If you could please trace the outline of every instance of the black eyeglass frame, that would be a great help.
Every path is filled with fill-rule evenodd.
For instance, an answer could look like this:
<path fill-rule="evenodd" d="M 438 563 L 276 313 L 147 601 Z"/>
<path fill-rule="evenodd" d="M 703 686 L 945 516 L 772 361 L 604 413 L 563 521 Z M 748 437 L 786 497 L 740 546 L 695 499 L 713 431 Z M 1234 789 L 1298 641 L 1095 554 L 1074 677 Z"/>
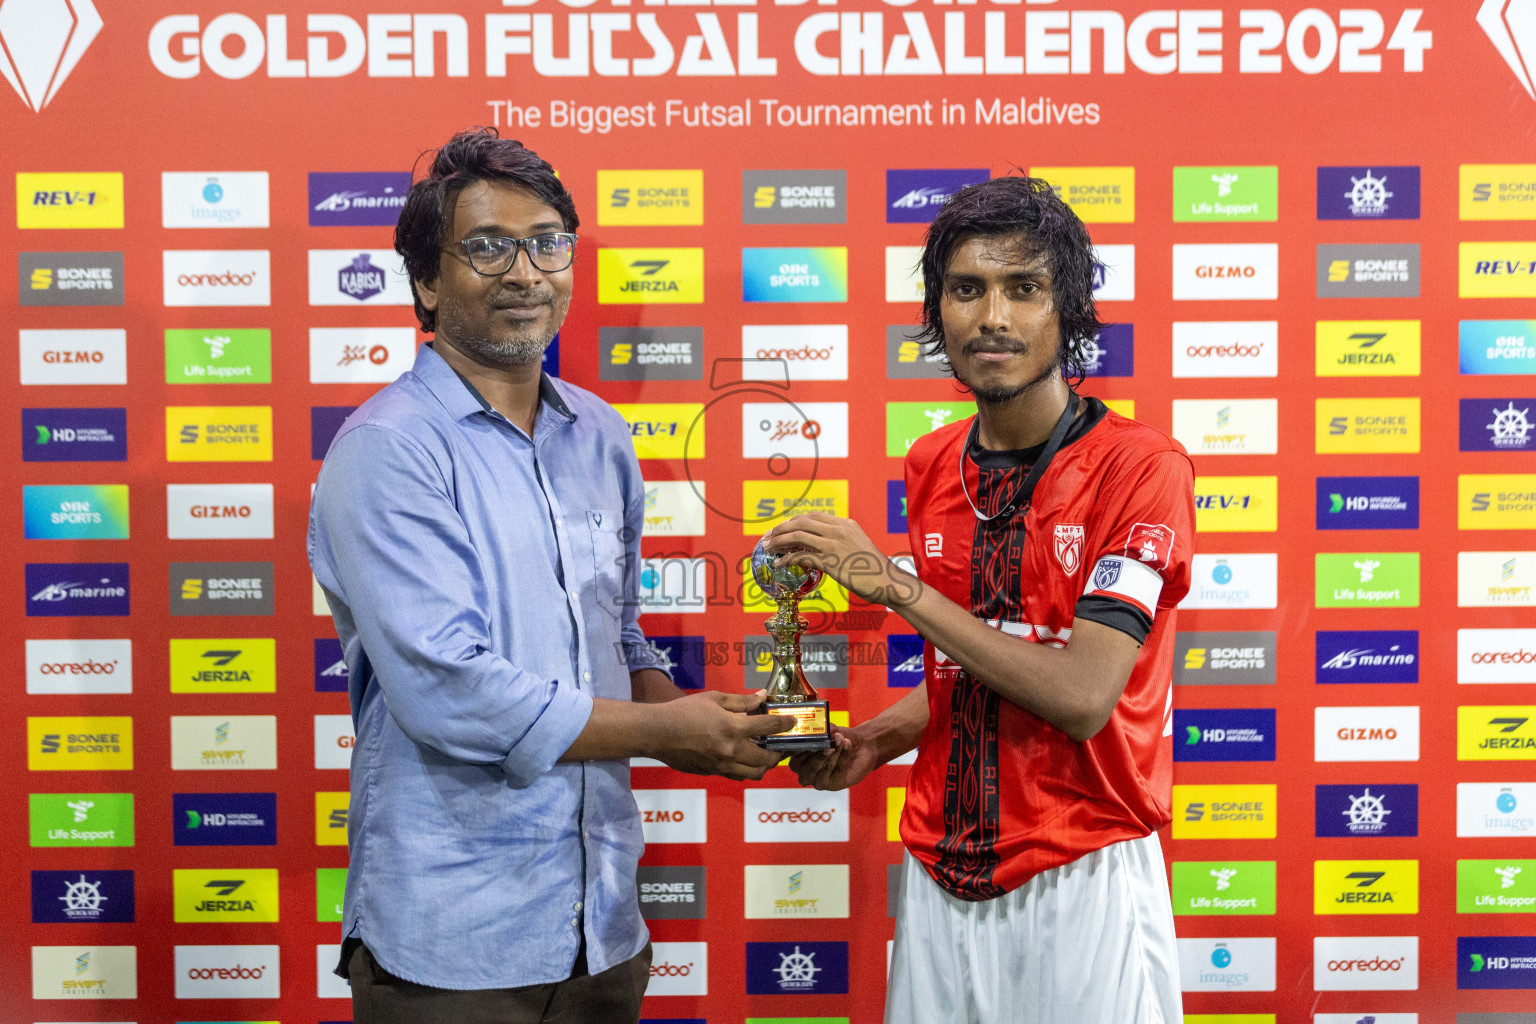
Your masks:
<path fill-rule="evenodd" d="M 508 272 L 515 264 L 520 253 L 526 253 L 531 267 L 544 273 L 558 273 L 568 268 L 574 260 L 578 235 L 568 232 L 541 232 L 537 235 L 520 238 L 513 238 L 506 236 L 476 235 L 444 247 L 445 250 L 462 249 L 466 261 L 475 273 L 488 277 L 498 277 Z M 496 271 L 483 270 L 475 263 L 475 256 L 469 248 L 469 243 L 483 239 L 512 243 L 511 255 L 503 269 Z M 541 266 L 535 258 L 533 244 L 536 240 L 551 237 L 570 239 L 570 259 L 561 266 L 552 268 Z"/>

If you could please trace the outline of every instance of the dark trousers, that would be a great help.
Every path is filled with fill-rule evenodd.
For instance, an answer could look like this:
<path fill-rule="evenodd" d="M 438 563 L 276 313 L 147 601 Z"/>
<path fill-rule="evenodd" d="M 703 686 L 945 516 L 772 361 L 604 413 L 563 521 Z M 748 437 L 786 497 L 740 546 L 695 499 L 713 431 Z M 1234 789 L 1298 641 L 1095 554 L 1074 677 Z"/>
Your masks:
<path fill-rule="evenodd" d="M 637 1024 L 653 955 L 649 943 L 638 955 L 595 976 L 585 973 L 585 957 L 578 957 L 576 974 L 562 982 L 513 988 L 462 991 L 434 988 L 399 979 L 381 968 L 366 947 L 359 943 L 352 953 L 348 968 L 351 982 L 354 1024 Z"/>

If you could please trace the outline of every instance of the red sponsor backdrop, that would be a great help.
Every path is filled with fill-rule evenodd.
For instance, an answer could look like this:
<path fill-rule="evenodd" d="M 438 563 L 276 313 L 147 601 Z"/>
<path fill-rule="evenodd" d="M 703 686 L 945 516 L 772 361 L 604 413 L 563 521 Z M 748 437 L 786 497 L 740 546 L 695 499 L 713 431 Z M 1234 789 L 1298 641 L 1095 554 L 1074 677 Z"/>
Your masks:
<path fill-rule="evenodd" d="M 894 555 L 907 538 L 885 532 L 886 486 L 902 469 L 885 451 L 883 402 L 961 399 L 950 381 L 886 378 L 886 325 L 914 322 L 918 304 L 886 301 L 885 246 L 921 244 L 922 224 L 888 222 L 888 168 L 1134 167 L 1135 221 L 1089 224 L 1096 243 L 1135 245 L 1135 299 L 1101 304 L 1106 319 L 1135 325 L 1135 376 L 1090 380 L 1086 393 L 1134 401 L 1136 418 L 1170 431 L 1172 399 L 1278 398 L 1278 455 L 1196 456 L 1199 474 L 1278 477 L 1278 530 L 1202 535 L 1201 553 L 1277 552 L 1278 608 L 1180 612 L 1179 630 L 1276 630 L 1279 638 L 1277 686 L 1179 687 L 1176 707 L 1277 708 L 1275 762 L 1180 764 L 1176 782 L 1278 784 L 1278 839 L 1168 840 L 1169 860 L 1275 860 L 1279 909 L 1274 917 L 1179 917 L 1181 937 L 1276 937 L 1276 990 L 1185 994 L 1190 1013 L 1266 1013 L 1297 1022 L 1312 1012 L 1417 1012 L 1424 1024 L 1449 1024 L 1458 1012 L 1527 1009 L 1529 992 L 1456 990 L 1456 937 L 1536 933 L 1528 915 L 1456 915 L 1455 860 L 1526 855 L 1527 840 L 1456 838 L 1456 783 L 1527 780 L 1522 761 L 1457 761 L 1456 706 L 1536 701 L 1529 685 L 1457 692 L 1454 628 L 1531 626 L 1530 611 L 1457 607 L 1457 550 L 1529 549 L 1529 534 L 1457 532 L 1456 474 L 1519 472 L 1517 455 L 1458 451 L 1457 399 L 1528 392 L 1531 379 L 1458 375 L 1457 321 L 1531 316 L 1528 300 L 1457 298 L 1457 242 L 1529 239 L 1527 224 L 1458 219 L 1458 165 L 1529 159 L 1536 105 L 1475 20 L 1474 3 L 1436 4 L 1416 24 L 1434 35 L 1418 69 L 1405 70 L 1414 25 L 1398 4 L 1377 7 L 1384 35 L 1352 34 L 1381 65 L 1348 71 L 1321 56 L 1343 15 L 1331 7 L 1291 46 L 1256 45 L 1273 19 L 1217 4 L 1219 28 L 1184 10 L 1136 37 L 1142 3 L 1116 5 L 1133 50 L 1120 73 L 1106 73 L 1101 31 L 1073 45 L 1068 14 L 1089 25 L 1088 5 L 825 4 L 698 7 L 438 2 L 413 13 L 461 17 L 466 42 L 438 35 L 434 61 L 374 66 L 391 43 L 368 34 L 369 62 L 341 77 L 275 77 L 274 38 L 285 38 L 288 61 L 311 58 L 307 16 L 397 13 L 352 0 L 321 6 L 267 0 L 221 5 L 96 0 L 104 27 L 42 111 L 0 95 L 0 170 L 9 189 L 16 172 L 121 172 L 126 208 L 122 230 L 21 230 L 7 213 L 0 226 L 5 251 L 123 252 L 125 305 L 23 308 L 8 284 L 0 298 L 11 328 L 126 329 L 128 386 L 20 386 L 16 344 L 0 345 L 0 387 L 16 429 L 20 407 L 127 407 L 127 463 L 25 463 L 10 442 L 8 502 L 30 483 L 129 484 L 131 540 L 25 540 L 19 515 L 2 519 L 11 619 L 0 653 L 6 672 L 2 892 L 5 1020 L 347 1019 L 347 1003 L 316 996 L 315 946 L 338 939 L 339 926 L 314 921 L 315 868 L 345 866 L 345 850 L 315 845 L 314 794 L 345 789 L 343 772 L 312 768 L 312 716 L 346 712 L 345 695 L 313 692 L 312 639 L 330 635 L 329 618 L 314 616 L 303 542 L 312 479 L 310 408 L 359 405 L 378 385 L 310 383 L 309 328 L 413 325 L 410 308 L 310 305 L 306 250 L 389 247 L 389 228 L 310 226 L 308 173 L 402 170 L 457 129 L 540 111 L 540 125 L 509 130 L 558 166 L 583 218 L 575 298 L 559 343 L 559 374 L 616 402 L 707 402 L 717 393 L 704 381 L 601 382 L 597 340 L 601 326 L 702 326 L 704 359 L 739 356 L 743 324 L 847 324 L 848 380 L 795 382 L 795 401 L 849 403 L 848 458 L 820 460 L 820 478 L 848 481 L 850 512 Z M 645 863 L 708 867 L 708 918 L 652 922 L 655 941 L 709 943 L 708 996 L 650 998 L 645 1015 L 658 1018 L 828 1017 L 877 1022 L 883 1005 L 887 867 L 901 856 L 887 836 L 887 789 L 903 785 L 906 769 L 888 765 L 852 793 L 848 843 L 745 844 L 741 786 L 636 767 L 636 788 L 707 788 L 709 844 L 653 845 Z M 271 252 L 271 306 L 190 310 L 161 305 L 161 250 L 224 248 Z M 273 482 L 277 492 L 272 540 L 166 540 L 166 483 Z M 1419 551 L 1423 598 L 1411 609 L 1314 610 L 1313 559 L 1317 551 Z M 132 637 L 132 695 L 28 696 L 22 683 L 25 639 Z M 138 1000 L 81 1007 L 30 999 L 29 946 L 136 945 Z M 168 463 L 163 410 L 170 405 L 271 405 L 274 459 L 268 463 Z M 1314 764 L 1310 740 L 1315 706 L 1420 706 L 1423 735 L 1417 762 Z M 276 637 L 276 694 L 172 695 L 167 688 L 169 638 Z M 706 269 L 702 304 L 642 306 L 598 303 L 598 248 L 702 246 Z M 273 561 L 277 610 L 271 618 L 170 618 L 165 587 L 171 561 Z M 135 793 L 137 845 L 115 849 L 28 848 L 26 795 L 66 791 Z M 1278 300 L 1173 302 L 1173 243 L 1278 243 Z M 1172 377 L 1171 324 L 1200 321 L 1279 321 L 1279 374 L 1246 380 Z M 1422 375 L 1390 378 L 1314 376 L 1314 323 L 1340 319 L 1421 321 Z M 1417 454 L 1315 454 L 1314 398 L 1421 397 L 1423 445 Z M 174 945 L 281 944 L 281 1000 L 177 1001 L 171 974 Z M 1319 688 L 1313 681 L 1316 629 L 1418 629 L 1422 641 L 1419 684 Z M 270 328 L 272 384 L 166 385 L 162 333 L 175 328 Z M 270 228 L 162 228 L 161 172 L 268 172 Z M 278 771 L 172 772 L 170 715 L 277 715 Z M 1353 475 L 1418 476 L 1423 497 L 1419 530 L 1323 534 L 1314 529 L 1314 478 Z M 172 923 L 173 868 L 279 868 L 282 917 L 274 924 Z M 1420 863 L 1418 915 L 1313 916 L 1314 859 L 1417 859 Z M 850 864 L 852 916 L 833 920 L 744 920 L 744 864 Z M 846 303 L 752 304 L 741 301 L 743 247 L 846 246 Z M 1174 223 L 1174 166 L 1278 166 L 1278 219 L 1270 223 Z M 1417 991 L 1313 992 L 1311 940 L 1315 935 L 1420 937 Z M 129 562 L 133 605 L 128 618 L 25 618 L 24 563 Z M 25 717 L 44 715 L 133 716 L 132 771 L 29 772 Z M 1314 838 L 1314 785 L 1397 781 L 1419 785 L 1419 836 L 1376 840 Z M 702 169 L 702 226 L 600 226 L 598 170 Z M 137 920 L 103 925 L 33 924 L 28 903 L 30 870 L 134 869 Z M 277 792 L 276 847 L 172 847 L 173 792 Z M 1423 277 L 1418 298 L 1317 298 L 1315 247 L 1328 243 L 1417 243 Z M 847 171 L 846 224 L 744 225 L 742 171 L 808 168 Z M 1420 167 L 1422 215 L 1412 220 L 1317 220 L 1316 168 L 1339 165 Z M 746 941 L 847 941 L 851 971 L 848 994 L 747 995 Z M 791 126 L 768 122 L 769 100 L 807 112 L 818 104 L 890 104 L 957 104 L 965 123 Z M 739 417 L 711 415 L 698 476 L 725 509 L 763 468 L 742 456 Z M 761 615 L 724 604 L 705 615 L 647 614 L 647 632 L 733 642 L 760 634 Z M 238 78 L 241 41 L 199 64 L 189 43 L 226 11 L 248 16 L 269 57 Z M 636 62 L 629 77 L 614 77 L 599 37 L 589 69 L 536 65 L 515 40 L 536 51 L 546 15 L 555 57 L 569 57 L 570 33 L 615 32 L 608 54 Z M 736 521 L 710 515 L 703 537 L 646 538 L 646 553 L 745 555 L 753 542 Z M 899 698 L 881 665 L 854 665 L 831 705 L 861 721 Z M 551 125 L 553 104 L 654 106 L 658 123 L 591 131 Z M 1073 54 L 1063 73 L 962 73 L 995 17 L 1003 57 L 1028 56 L 1030 72 Z M 667 102 L 751 107 L 751 126 L 665 124 Z M 881 609 L 855 609 L 827 629 L 867 644 L 907 629 Z M 530 14 L 535 21 L 495 23 L 510 39 L 505 76 L 487 75 L 487 20 Z M 11 60 L 26 61 L 26 3 L 6 0 Z M 889 56 L 926 57 L 914 18 L 932 31 L 931 75 L 883 67 Z M 640 60 L 655 59 L 647 23 L 676 51 L 661 74 L 639 76 Z M 795 43 L 810 18 L 834 19 L 815 60 Z M 977 124 L 994 99 L 1024 106 L 1026 124 Z M 743 671 L 735 659 L 707 671 L 710 687 L 738 689 Z M 684 479 L 681 460 L 645 461 L 647 481 Z M 1275 73 L 1243 70 L 1248 46 L 1275 55 Z M 735 58 L 683 75 L 688 56 L 719 56 L 718 42 Z M 875 31 L 881 57 L 863 58 L 854 30 Z M 1027 38 L 1024 19 L 1051 19 L 1058 34 Z M 777 770 L 757 786 L 790 787 L 789 773 Z M 1315 17 L 1284 3 L 1279 23 Z M 758 62 L 742 52 L 755 20 Z"/>

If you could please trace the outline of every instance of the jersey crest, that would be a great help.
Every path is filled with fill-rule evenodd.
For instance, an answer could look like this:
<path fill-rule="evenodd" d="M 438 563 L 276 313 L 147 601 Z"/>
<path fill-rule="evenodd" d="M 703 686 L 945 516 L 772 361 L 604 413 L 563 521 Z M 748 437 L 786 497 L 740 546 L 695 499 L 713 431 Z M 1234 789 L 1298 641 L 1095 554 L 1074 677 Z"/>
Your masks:
<path fill-rule="evenodd" d="M 1074 576 L 1081 565 L 1085 535 L 1085 527 L 1081 524 L 1059 524 L 1054 527 L 1054 550 L 1058 563 L 1067 576 Z"/>

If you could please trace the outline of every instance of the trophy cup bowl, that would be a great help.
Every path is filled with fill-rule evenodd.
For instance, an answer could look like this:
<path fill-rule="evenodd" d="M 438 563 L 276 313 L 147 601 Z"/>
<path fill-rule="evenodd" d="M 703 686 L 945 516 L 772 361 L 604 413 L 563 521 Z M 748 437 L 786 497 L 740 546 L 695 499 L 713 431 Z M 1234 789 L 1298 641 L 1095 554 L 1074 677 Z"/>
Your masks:
<path fill-rule="evenodd" d="M 818 698 L 817 690 L 805 679 L 800 658 L 800 637 L 809 622 L 798 615 L 798 601 L 814 592 L 822 581 L 823 573 L 818 569 L 779 564 L 780 554 L 767 552 L 760 540 L 751 557 L 752 576 L 767 596 L 775 601 L 778 612 L 765 624 L 774 644 L 770 652 L 773 662 L 766 700 L 756 712 L 793 718 L 797 726 L 789 731 L 765 737 L 759 742 L 769 750 L 789 752 L 830 748 L 829 702 Z"/>

